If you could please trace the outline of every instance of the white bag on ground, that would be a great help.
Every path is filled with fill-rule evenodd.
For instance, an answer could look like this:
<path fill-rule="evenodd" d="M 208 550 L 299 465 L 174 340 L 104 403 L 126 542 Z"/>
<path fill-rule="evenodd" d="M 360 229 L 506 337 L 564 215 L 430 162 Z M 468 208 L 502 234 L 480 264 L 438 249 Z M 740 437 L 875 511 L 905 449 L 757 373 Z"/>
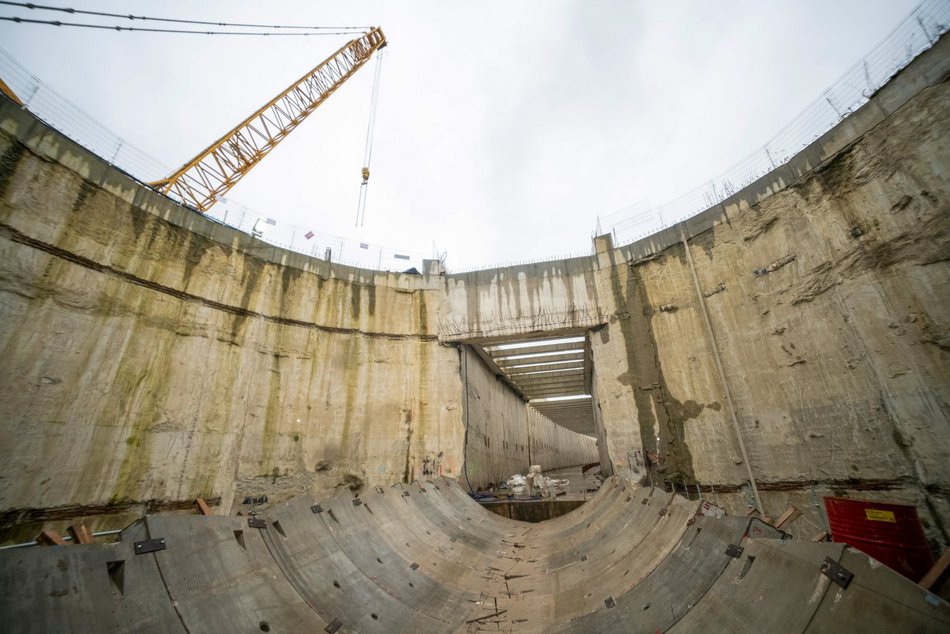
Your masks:
<path fill-rule="evenodd" d="M 515 474 L 508 479 L 507 482 L 509 488 L 513 494 L 518 495 L 524 494 L 525 490 L 526 480 L 525 476 L 519 474 Z"/>

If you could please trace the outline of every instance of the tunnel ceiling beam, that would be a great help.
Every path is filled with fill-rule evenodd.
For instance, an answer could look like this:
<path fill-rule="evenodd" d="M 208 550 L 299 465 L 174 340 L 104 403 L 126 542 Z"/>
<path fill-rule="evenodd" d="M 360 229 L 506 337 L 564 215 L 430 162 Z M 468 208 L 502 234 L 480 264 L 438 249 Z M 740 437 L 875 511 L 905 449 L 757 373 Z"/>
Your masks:
<path fill-rule="evenodd" d="M 505 337 L 496 337 L 467 342 L 496 374 L 503 379 L 538 411 L 555 422 L 574 431 L 589 434 L 594 432 L 594 420 L 590 398 L 577 401 L 544 401 L 535 406 L 536 400 L 568 396 L 589 395 L 591 390 L 592 354 L 586 331 L 575 328 Z"/>

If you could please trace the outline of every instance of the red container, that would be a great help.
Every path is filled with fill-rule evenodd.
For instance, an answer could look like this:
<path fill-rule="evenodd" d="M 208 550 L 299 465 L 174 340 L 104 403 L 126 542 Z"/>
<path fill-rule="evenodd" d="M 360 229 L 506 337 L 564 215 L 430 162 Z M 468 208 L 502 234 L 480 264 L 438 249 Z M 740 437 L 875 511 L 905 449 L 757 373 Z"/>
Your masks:
<path fill-rule="evenodd" d="M 919 581 L 933 564 L 933 556 L 914 506 L 842 498 L 829 497 L 824 499 L 833 541 L 847 544 L 861 551 L 915 582 Z"/>

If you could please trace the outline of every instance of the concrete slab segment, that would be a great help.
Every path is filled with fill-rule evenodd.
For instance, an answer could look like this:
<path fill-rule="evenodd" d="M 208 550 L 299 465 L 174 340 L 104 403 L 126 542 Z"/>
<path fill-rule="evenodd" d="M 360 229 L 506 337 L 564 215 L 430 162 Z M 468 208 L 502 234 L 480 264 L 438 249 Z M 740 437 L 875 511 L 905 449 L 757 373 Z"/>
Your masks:
<path fill-rule="evenodd" d="M 134 555 L 131 540 L 117 543 L 18 549 L 4 552 L 0 560 L 0 615 L 3 631 L 13 633 L 117 631 L 122 632 L 185 632 L 172 606 L 153 557 Z"/>
<path fill-rule="evenodd" d="M 847 631 L 869 632 L 879 630 L 883 624 L 894 624 L 904 632 L 950 631 L 950 605 L 914 583 L 894 583 L 894 572 L 857 550 L 845 546 L 839 560 L 840 564 L 854 575 L 846 590 L 832 583 L 821 601 L 818 612 L 804 631 L 825 633 Z"/>
<path fill-rule="evenodd" d="M 216 516 L 148 516 L 146 523 L 150 537 L 164 537 L 168 548 L 145 556 L 155 558 L 173 604 L 188 632 L 283 631 L 317 631 L 327 625 L 298 595 L 270 554 L 261 532 L 277 530 L 271 526 L 265 529 L 249 529 L 245 518 Z"/>

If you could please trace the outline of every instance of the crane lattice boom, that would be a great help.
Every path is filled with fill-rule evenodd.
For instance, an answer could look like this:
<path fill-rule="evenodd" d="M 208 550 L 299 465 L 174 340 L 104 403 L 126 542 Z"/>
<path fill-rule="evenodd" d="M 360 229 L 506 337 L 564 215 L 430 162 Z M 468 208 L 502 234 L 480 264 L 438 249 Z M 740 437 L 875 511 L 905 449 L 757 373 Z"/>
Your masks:
<path fill-rule="evenodd" d="M 299 124 L 364 64 L 369 60 L 374 52 L 386 45 L 385 36 L 378 27 L 356 39 L 352 40 L 186 164 L 165 179 L 149 184 L 162 192 L 171 195 L 202 212 L 206 211 Z"/>

